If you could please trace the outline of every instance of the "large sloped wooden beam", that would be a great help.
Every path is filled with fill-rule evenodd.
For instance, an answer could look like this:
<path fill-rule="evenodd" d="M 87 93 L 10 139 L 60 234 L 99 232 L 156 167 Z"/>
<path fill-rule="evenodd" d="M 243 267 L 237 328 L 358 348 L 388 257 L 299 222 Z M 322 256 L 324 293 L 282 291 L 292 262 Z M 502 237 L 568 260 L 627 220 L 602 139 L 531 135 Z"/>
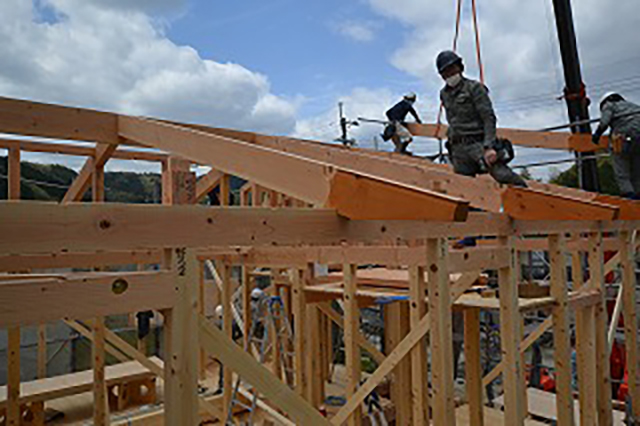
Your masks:
<path fill-rule="evenodd" d="M 0 133 L 45 137 L 57 139 L 70 140 L 90 141 L 114 144 L 118 144 L 117 125 L 117 114 L 50 104 L 0 97 Z"/>
<path fill-rule="evenodd" d="M 619 208 L 614 205 L 591 201 L 592 202 L 547 193 L 540 191 L 525 188 L 509 187 L 503 193 L 503 203 L 505 212 L 515 219 L 522 220 L 613 220 L 618 218 Z"/>
<path fill-rule="evenodd" d="M 528 147 L 583 152 L 591 152 L 606 148 L 609 143 L 608 137 L 601 138 L 599 145 L 594 145 L 591 141 L 591 136 L 582 134 L 574 134 L 566 132 L 544 132 L 529 130 L 501 128 L 497 130 L 498 136 L 509 139 L 515 144 Z M 409 129 L 413 135 L 426 137 L 446 139 L 448 127 L 445 125 L 410 123 Z"/>
<path fill-rule="evenodd" d="M 80 201 L 88 189 L 91 184 L 91 180 L 94 174 L 95 170 L 103 168 L 106 163 L 117 148 L 117 145 L 113 144 L 99 143 L 96 148 L 94 157 L 87 159 L 79 173 L 65 194 L 62 201 L 64 203 L 78 201 Z"/>
<path fill-rule="evenodd" d="M 494 212 L 499 212 L 501 203 L 498 184 L 489 179 L 478 179 L 454 174 L 448 166 L 435 164 L 424 160 L 403 155 L 398 156 L 392 154 L 354 148 L 350 150 L 340 146 L 305 140 L 286 137 L 279 137 L 228 129 L 210 127 L 199 125 L 181 125 L 208 133 L 226 137 L 269 148 L 339 167 L 400 183 L 457 197 L 467 200 L 475 207 Z"/>
<path fill-rule="evenodd" d="M 204 162 L 225 173 L 241 177 L 264 186 L 316 205 L 334 208 L 339 214 L 356 219 L 387 219 L 460 221 L 466 219 L 469 203 L 463 200 L 423 189 L 372 177 L 346 169 L 337 168 L 304 158 L 256 146 L 245 142 L 151 120 L 122 116 L 119 122 L 119 131 L 121 136 L 145 145 L 163 150 L 193 161 Z"/>
<path fill-rule="evenodd" d="M 185 126 L 205 132 L 227 137 L 301 156 L 337 166 L 349 167 L 350 169 L 458 197 L 470 201 L 471 205 L 492 212 L 503 212 L 501 195 L 504 190 L 488 175 L 473 178 L 454 174 L 449 166 L 432 163 L 424 159 L 390 153 L 378 152 L 286 137 L 277 137 L 242 131 L 189 124 Z M 598 194 L 577 189 L 533 181 L 527 182 L 531 189 L 544 192 L 550 199 L 555 196 L 572 198 L 575 203 L 597 201 Z M 604 199 L 599 202 L 620 206 L 626 212 L 635 211 L 630 204 L 620 199 L 616 202 L 607 203 Z M 638 217 L 630 213 L 620 217 L 628 221 Z M 565 139 L 568 134 L 552 133 Z M 440 129 L 441 136 L 446 137 L 446 125 L 443 133 Z M 424 125 L 430 129 L 429 125 Z"/>

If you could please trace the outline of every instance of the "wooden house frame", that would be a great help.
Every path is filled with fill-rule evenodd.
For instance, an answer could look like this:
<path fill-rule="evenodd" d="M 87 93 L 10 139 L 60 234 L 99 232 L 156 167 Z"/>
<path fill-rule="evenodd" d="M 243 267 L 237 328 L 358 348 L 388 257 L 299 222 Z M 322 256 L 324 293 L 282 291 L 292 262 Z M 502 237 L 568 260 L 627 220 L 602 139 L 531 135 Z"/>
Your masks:
<path fill-rule="evenodd" d="M 20 395 L 20 328 L 63 320 L 93 341 L 94 425 L 111 424 L 105 381 L 105 352 L 137 361 L 163 380 L 165 400 L 162 409 L 135 417 L 125 424 L 198 425 L 202 418 L 223 419 L 230 401 L 233 373 L 241 376 L 261 393 L 260 406 L 276 423 L 306 425 L 360 425 L 362 401 L 387 377 L 393 376 L 391 396 L 398 424 L 426 425 L 487 424 L 523 425 L 529 422 L 522 354 L 546 331 L 553 329 L 557 424 L 576 425 L 571 377 L 570 312 L 576 315 L 580 425 L 613 425 L 609 364 L 609 326 L 604 297 L 605 274 L 621 266 L 623 282 L 617 312 L 624 315 L 629 387 L 636 416 L 640 416 L 640 373 L 638 358 L 635 259 L 635 232 L 640 226 L 640 208 L 635 202 L 532 181 L 529 189 L 501 187 L 486 177 L 475 179 L 453 174 L 449 168 L 415 158 L 328 145 L 321 143 L 4 98 L 0 98 L 0 133 L 33 137 L 38 141 L 4 137 L 0 146 L 9 150 L 9 201 L 0 204 L 0 326 L 9 330 L 8 379 L 5 424 L 22 425 L 25 406 Z M 250 269 L 259 266 L 271 269 L 273 288 L 281 288 L 295 330 L 294 389 L 283 382 L 283 372 L 269 369 L 231 340 L 233 316 L 247 334 L 250 324 L 232 308 L 231 289 L 238 285 L 246 313 L 252 286 Z M 60 204 L 20 201 L 20 155 L 23 150 L 87 156 L 87 161 Z M 162 205 L 129 205 L 104 203 L 104 166 L 111 157 L 162 163 Z M 157 310 L 164 319 L 165 354 L 160 365 L 104 327 L 104 316 L 142 311 Z M 324 400 L 330 353 L 330 323 L 343 328 L 347 379 L 346 402 L 331 419 L 318 412 Z M 551 264 L 550 295 L 526 300 L 518 296 L 519 252 L 547 250 Z M 467 404 L 465 421 L 454 402 L 451 312 L 455 309 L 464 312 Z M 485 377 L 480 368 L 479 311 L 499 311 L 503 361 Z M 396 300 L 386 306 L 388 341 L 385 354 L 363 337 L 360 329 L 359 310 L 381 298 Z M 197 392 L 205 358 L 210 355 L 220 360 L 226 370 L 223 396 L 203 399 Z M 530 146 L 587 150 L 581 138 L 565 134 L 510 131 Z M 204 268 L 211 268 L 224 311 L 222 331 L 204 317 Z M 485 298 L 465 294 L 484 269 L 498 271 L 499 297 Z M 504 382 L 504 414 L 488 410 L 483 403 L 483 387 L 501 374 Z M 364 279 L 359 264 L 407 269 L 401 283 Z M 522 313 L 535 309 L 551 313 L 535 330 L 524 337 Z M 102 267 L 129 264 L 161 266 L 155 272 L 101 272 Z M 343 265 L 337 279 L 328 282 L 314 275 L 315 264 Z M 229 207 L 229 176 L 245 178 L 238 206 Z M 451 242 L 465 236 L 482 236 L 486 244 L 460 250 L 451 249 Z M 362 382 L 360 355 L 364 350 L 376 361 L 377 369 Z M 38 274 L 39 269 L 95 267 L 92 273 Z M 194 205 L 217 186 L 220 192 L 220 207 Z M 213 170 L 197 180 L 189 164 L 210 165 Z M 573 266 L 573 288 L 567 286 L 567 255 Z M 417 134 L 435 136 L 431 125 L 411 129 Z M 242 279 L 236 283 L 230 274 L 232 266 L 242 266 Z M 45 336 L 41 331 L 39 362 L 42 376 Z M 341 300 L 344 316 L 331 308 L 330 300 Z M 93 203 L 78 203 L 91 187 Z M 73 145 L 73 141 L 94 142 L 96 147 Z M 604 249 L 618 252 L 605 263 Z M 589 278 L 585 279 L 583 263 L 588 264 Z M 136 150 L 140 147 L 156 148 L 157 152 Z"/>

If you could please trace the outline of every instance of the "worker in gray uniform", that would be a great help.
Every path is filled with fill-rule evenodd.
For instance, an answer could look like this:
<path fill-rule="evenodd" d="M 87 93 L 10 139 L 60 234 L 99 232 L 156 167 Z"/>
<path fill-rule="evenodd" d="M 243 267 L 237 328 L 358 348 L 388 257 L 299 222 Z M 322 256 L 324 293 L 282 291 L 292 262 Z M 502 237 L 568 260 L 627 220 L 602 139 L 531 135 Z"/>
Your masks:
<path fill-rule="evenodd" d="M 600 103 L 601 116 L 600 123 L 593 135 L 592 140 L 595 144 L 599 143 L 600 138 L 609 127 L 613 147 L 613 167 L 620 192 L 623 197 L 634 199 L 640 199 L 640 106 L 624 99 L 619 93 L 609 92 L 602 97 Z"/>
<path fill-rule="evenodd" d="M 439 73 L 446 83 L 445 87 L 440 91 L 441 100 L 446 112 L 446 117 L 449 125 L 447 145 L 455 173 L 473 177 L 479 174 L 488 173 L 499 183 L 527 187 L 526 182 L 507 165 L 513 158 L 513 151 L 509 142 L 504 140 L 498 140 L 496 136 L 496 116 L 486 86 L 480 82 L 469 79 L 463 76 L 464 67 L 462 58 L 452 51 L 443 51 L 437 57 L 436 64 Z"/>

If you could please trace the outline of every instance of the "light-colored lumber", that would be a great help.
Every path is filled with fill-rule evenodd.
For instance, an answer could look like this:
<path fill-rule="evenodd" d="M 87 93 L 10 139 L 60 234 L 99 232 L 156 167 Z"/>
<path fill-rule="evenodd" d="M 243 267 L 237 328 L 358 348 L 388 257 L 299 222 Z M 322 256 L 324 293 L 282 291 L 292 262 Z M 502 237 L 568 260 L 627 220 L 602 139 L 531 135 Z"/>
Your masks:
<path fill-rule="evenodd" d="M 590 152 L 606 148 L 608 144 L 608 137 L 603 138 L 597 146 L 592 143 L 591 139 L 588 135 L 567 133 L 568 132 L 543 132 L 532 130 L 511 129 L 507 128 L 501 128 L 497 130 L 497 136 L 511 140 L 515 144 L 529 147 L 582 152 Z M 446 138 L 448 127 L 446 125 L 410 123 L 408 127 L 413 134 L 418 136 Z"/>
<path fill-rule="evenodd" d="M 637 284 L 635 266 L 635 238 L 636 234 L 625 231 L 620 233 L 620 237 L 621 251 L 620 249 L 622 272 L 622 287 L 620 291 L 623 293 L 623 311 L 625 338 L 626 360 L 628 378 L 629 394 L 633 402 L 632 406 L 634 417 L 640 418 L 640 395 L 640 373 L 638 339 L 638 318 L 636 296 Z"/>
<path fill-rule="evenodd" d="M 426 314 L 420 321 L 417 327 L 413 327 L 409 333 L 395 348 L 378 367 L 365 383 L 361 385 L 355 395 L 342 407 L 331 421 L 335 425 L 339 425 L 343 423 L 349 415 L 375 388 L 398 364 L 430 330 L 430 323 L 429 314 Z M 476 280 L 478 273 L 465 273 L 458 280 L 451 288 L 451 300 L 454 301 L 468 289 Z"/>
<path fill-rule="evenodd" d="M 360 383 L 361 371 L 361 359 L 360 348 L 355 337 L 359 334 L 360 318 L 360 314 L 358 304 L 356 297 L 357 285 L 357 266 L 353 264 L 343 264 L 344 288 L 345 288 L 344 297 L 344 329 L 345 363 L 347 379 L 346 395 L 347 399 L 355 393 Z M 348 419 L 348 426 L 359 426 L 361 422 L 362 413 L 360 409 L 356 409 Z"/>
<path fill-rule="evenodd" d="M 0 138 L 0 148 L 8 149 L 15 148 L 25 152 L 29 152 L 59 154 L 75 156 L 82 156 L 91 157 L 95 156 L 96 149 L 92 147 L 66 143 L 53 143 L 49 141 L 41 141 L 37 142 L 17 139 Z M 145 151 L 125 150 L 119 149 L 112 154 L 112 158 L 117 159 L 156 162 L 161 162 L 166 161 L 167 157 L 165 154 Z"/>
<path fill-rule="evenodd" d="M 468 209 L 468 202 L 431 191 L 387 181 L 346 170 L 333 169 L 321 163 L 253 145 L 240 141 L 155 121 L 121 116 L 119 120 L 119 131 L 122 136 L 152 147 L 168 151 L 194 161 L 203 161 L 223 172 L 247 179 L 269 188 L 320 206 L 330 206 L 336 208 L 338 212 L 347 216 L 359 213 L 358 206 L 370 207 L 367 219 L 402 219 L 465 220 Z M 396 205 L 386 202 L 390 196 L 399 201 Z"/>
<path fill-rule="evenodd" d="M 548 193 L 528 188 L 510 187 L 503 192 L 502 197 L 504 209 L 513 219 L 524 220 L 612 220 L 617 219 L 619 212 L 619 207 L 599 202 L 589 201 Z"/>
<path fill-rule="evenodd" d="M 102 267 L 116 265 L 141 264 L 150 264 L 159 263 L 160 259 L 160 251 L 155 249 L 147 250 L 116 251 L 108 252 L 61 252 L 46 254 L 9 254 L 0 256 L 0 271 L 5 272 L 12 272 L 36 269 L 86 268 L 93 267 Z"/>
<path fill-rule="evenodd" d="M 261 365 L 249 354 L 245 352 L 232 341 L 226 337 L 222 331 L 209 324 L 206 319 L 200 317 L 198 323 L 201 344 L 207 351 L 244 378 L 262 394 L 268 400 L 278 408 L 284 411 L 297 424 L 314 426 L 326 425 L 330 424 L 319 412 L 305 401 L 295 392 L 271 374 L 266 368 Z"/>
<path fill-rule="evenodd" d="M 179 246 L 205 247 L 213 243 L 217 245 L 276 245 L 329 244 L 358 242 L 369 243 L 392 240 L 407 240 L 419 238 L 485 233 L 501 235 L 509 232 L 509 222 L 505 216 L 478 216 L 473 225 L 466 223 L 418 221 L 346 221 L 330 210 L 310 209 L 215 208 L 202 206 L 123 205 L 109 203 L 60 205 L 56 203 L 24 202 L 18 203 L 0 202 L 0 255 L 69 251 L 95 251 L 96 245 L 106 251 L 111 251 Z"/>
<path fill-rule="evenodd" d="M 505 402 L 505 424 L 512 425 L 523 425 L 525 416 L 523 402 L 521 398 L 522 393 L 520 388 L 522 384 L 521 377 L 523 367 L 521 363 L 522 359 L 519 350 L 519 344 L 521 340 L 520 325 L 521 319 L 518 307 L 517 281 L 515 264 L 516 256 L 513 238 L 501 238 L 501 243 L 512 251 L 510 266 L 499 269 L 500 311 L 500 318 L 501 342 L 504 365 L 503 369 Z"/>
<path fill-rule="evenodd" d="M 104 317 L 97 317 L 93 323 L 93 336 L 94 336 L 92 348 L 93 386 L 93 419 L 94 425 L 101 426 L 109 425 L 109 412 L 106 383 L 105 378 L 105 328 Z"/>
<path fill-rule="evenodd" d="M 232 325 L 233 321 L 232 308 L 232 293 L 231 270 L 231 265 L 221 262 L 217 266 L 221 280 L 221 297 L 220 302 L 223 309 L 222 330 L 228 339 L 232 339 Z M 223 365 L 223 406 L 226 411 L 230 405 L 232 394 L 232 370 L 225 362 Z"/>
<path fill-rule="evenodd" d="M 295 372 L 296 376 L 295 387 L 297 393 L 303 397 L 306 395 L 308 383 L 306 362 L 307 362 L 305 343 L 306 329 L 306 298 L 304 290 L 304 271 L 301 269 L 295 269 L 291 271 L 292 279 L 292 305 L 294 326 Z"/>
<path fill-rule="evenodd" d="M 636 220 L 640 219 L 640 202 L 623 198 L 607 195 L 597 194 L 593 201 L 610 205 L 614 205 L 619 207 L 619 213 L 618 220 Z"/>
<path fill-rule="evenodd" d="M 429 423 L 429 408 L 430 404 L 428 384 L 427 357 L 425 340 L 423 340 L 411 351 L 411 371 L 412 375 L 411 392 L 411 398 L 413 411 L 412 416 L 413 425 L 417 426 Z M 425 299 L 427 287 L 425 280 L 425 274 L 424 267 L 418 266 L 411 266 L 409 270 L 409 283 L 411 300 L 410 305 L 410 313 L 411 327 L 417 327 L 422 318 L 426 313 L 426 306 Z M 424 253 L 424 247 L 421 247 Z"/>
<path fill-rule="evenodd" d="M 117 125 L 117 119 L 115 114 L 100 112 L 92 110 L 68 107 L 22 100 L 0 97 L 0 129 L 2 133 L 42 137 L 65 140 L 95 141 L 114 144 L 118 144 Z"/>
<path fill-rule="evenodd" d="M 170 320 L 165 326 L 170 328 L 169 336 L 170 342 L 168 355 L 165 359 L 165 392 L 170 391 L 170 395 L 165 398 L 173 404 L 170 416 L 172 420 L 166 418 L 167 424 L 174 424 L 174 418 L 185 424 L 198 424 L 198 391 L 197 384 L 198 372 L 199 334 L 194 331 L 197 327 L 197 307 L 198 262 L 192 249 L 184 248 L 175 248 L 171 254 L 171 269 L 175 274 L 174 285 L 177 289 L 178 293 Z"/>
<path fill-rule="evenodd" d="M 595 372 L 596 365 L 595 346 L 595 310 L 593 306 L 575 309 L 575 328 L 576 336 L 575 343 L 579 392 L 580 422 L 581 426 L 597 425 L 596 377 Z M 572 279 L 574 289 L 579 291 L 585 287 L 581 252 L 572 251 Z M 598 302 L 601 296 L 598 294 Z"/>
<path fill-rule="evenodd" d="M 424 264 L 424 248 L 416 247 L 375 245 L 377 246 L 355 246 L 343 247 L 337 246 L 293 247 L 213 247 L 199 251 L 199 258 L 221 257 L 229 261 L 259 266 L 281 267 L 299 265 L 304 265 L 310 262 L 325 264 L 357 263 L 364 264 L 383 264 L 387 266 L 406 266 Z M 450 250 L 449 257 L 449 271 L 453 273 L 474 271 L 480 269 L 498 269 L 509 264 L 509 252 L 502 247 L 489 246 L 456 250 Z"/>
<path fill-rule="evenodd" d="M 170 205 L 183 204 L 194 204 L 196 201 L 196 178 L 195 173 L 191 171 L 190 167 L 191 163 L 187 160 L 172 156 L 163 164 L 162 173 L 162 203 Z"/>
<path fill-rule="evenodd" d="M 21 197 L 21 151 L 17 148 L 10 148 L 8 154 L 8 199 L 13 200 L 19 200 Z"/>
<path fill-rule="evenodd" d="M 449 279 L 447 263 L 448 245 L 445 239 L 427 239 L 427 245 L 429 306 L 429 315 L 431 319 L 431 332 L 430 341 L 432 356 L 432 398 L 433 418 L 436 425 L 455 425 L 453 375 L 452 319 L 451 314 L 452 303 L 449 285 Z"/>
<path fill-rule="evenodd" d="M 570 337 L 570 321 L 569 317 L 566 272 L 565 246 L 564 235 L 549 235 L 549 243 L 551 294 L 556 300 L 556 304 L 552 309 L 554 345 L 554 365 L 556 381 L 558 424 L 570 426 L 575 424 L 574 413 L 574 404 L 572 388 L 571 346 Z"/>
<path fill-rule="evenodd" d="M 6 421 L 8 426 L 20 426 L 22 414 L 19 400 L 21 391 L 20 378 L 20 349 L 21 331 L 19 327 L 13 327 L 8 329 L 7 376 L 7 388 L 8 398 L 6 416 Z"/>
<path fill-rule="evenodd" d="M 490 180 L 482 180 L 454 174 L 450 168 L 419 159 L 413 159 L 406 156 L 395 156 L 391 153 L 382 153 L 354 148 L 348 149 L 340 146 L 286 137 L 278 137 L 246 132 L 195 125 L 185 125 L 197 130 L 242 141 L 296 155 L 338 167 L 407 184 L 469 200 L 471 204 L 489 211 L 500 212 L 500 198 L 497 184 Z"/>
<path fill-rule="evenodd" d="M 371 355 L 374 361 L 379 364 L 383 362 L 386 356 L 381 352 L 359 332 L 356 339 L 361 348 Z M 345 322 L 343 316 L 333 309 L 328 302 L 318 303 L 318 307 L 322 313 L 326 315 L 333 323 L 342 328 L 343 328 Z"/>
<path fill-rule="evenodd" d="M 211 171 L 197 179 L 196 184 L 196 193 L 195 195 L 196 201 L 200 201 L 211 192 L 214 188 L 220 184 L 223 174 L 219 171 L 213 168 Z"/>
<path fill-rule="evenodd" d="M 596 387 L 598 414 L 598 424 L 601 426 L 610 426 L 613 424 L 612 415 L 612 395 L 610 373 L 610 352 L 608 348 L 607 333 L 608 313 L 606 308 L 605 295 L 605 283 L 604 254 L 602 244 L 602 235 L 599 231 L 589 234 L 589 246 L 588 257 L 590 276 L 589 287 L 601 291 L 601 302 L 595 306 L 596 314 L 595 320 L 596 332 Z M 618 263 L 620 258 L 618 255 Z"/>
<path fill-rule="evenodd" d="M 223 173 L 220 178 L 219 196 L 220 206 L 229 206 L 231 201 L 230 199 L 231 193 L 230 186 L 231 180 L 230 182 L 231 177 L 229 174 Z"/>
<path fill-rule="evenodd" d="M 480 330 L 480 309 L 464 309 L 464 343 L 465 373 L 467 398 L 469 406 L 469 412 L 470 424 L 477 426 L 484 426 L 483 394 L 481 361 Z"/>
<path fill-rule="evenodd" d="M 95 155 L 94 157 L 87 159 L 79 173 L 65 194 L 62 201 L 63 203 L 67 203 L 76 201 L 80 201 L 91 184 L 91 180 L 96 169 L 100 171 L 116 149 L 117 149 L 117 145 L 107 143 L 97 144 Z"/>
<path fill-rule="evenodd" d="M 77 278 L 59 279 L 44 279 L 8 281 L 0 283 L 0 306 L 4 306 L 0 313 L 0 327 L 8 327 L 20 325 L 36 325 L 50 322 L 65 318 L 85 318 L 97 315 L 103 316 L 128 313 L 134 311 L 170 308 L 175 303 L 176 291 L 171 280 L 171 274 L 164 272 L 135 272 L 131 273 L 104 273 L 83 275 Z M 125 289 L 123 294 L 118 294 L 113 289 Z"/>

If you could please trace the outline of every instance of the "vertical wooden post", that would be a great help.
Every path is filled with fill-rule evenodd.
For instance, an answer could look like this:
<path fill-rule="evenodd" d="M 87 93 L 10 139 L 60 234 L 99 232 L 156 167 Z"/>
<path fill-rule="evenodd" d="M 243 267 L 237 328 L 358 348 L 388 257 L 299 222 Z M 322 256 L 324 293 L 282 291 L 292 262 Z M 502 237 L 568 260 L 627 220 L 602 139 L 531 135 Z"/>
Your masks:
<path fill-rule="evenodd" d="M 219 190 L 219 196 L 220 196 L 219 200 L 221 206 L 230 206 L 230 175 L 224 173 L 220 179 Z"/>
<path fill-rule="evenodd" d="M 566 277 L 567 275 L 565 253 L 566 249 L 564 236 L 559 234 L 549 235 L 549 251 L 551 270 L 550 292 L 556 302 L 552 310 L 554 346 L 554 362 L 556 377 L 556 400 L 558 425 L 574 425 L 574 403 L 571 383 L 572 377 L 570 333 L 570 322 L 568 304 L 568 290 Z"/>
<path fill-rule="evenodd" d="M 171 157 L 163 164 L 162 177 L 162 198 L 163 204 L 167 204 L 171 205 L 178 204 L 191 204 L 195 203 L 195 194 L 196 178 L 195 173 L 190 171 L 190 161 L 175 157 Z"/>
<path fill-rule="evenodd" d="M 306 330 L 308 337 L 306 349 L 309 359 L 307 366 L 309 372 L 308 376 L 309 402 L 318 409 L 324 400 L 324 380 L 322 376 L 320 346 L 320 312 L 316 304 L 311 304 L 307 306 L 307 325 Z"/>
<path fill-rule="evenodd" d="M 594 288 L 599 290 L 601 294 L 601 299 L 595 308 L 596 344 L 596 355 L 597 359 L 596 366 L 596 388 L 598 411 L 598 424 L 601 426 L 611 426 L 613 422 L 612 413 L 612 403 L 610 373 L 610 352 L 608 348 L 607 332 L 608 330 L 608 313 L 606 307 L 605 293 L 604 258 L 601 233 L 591 233 L 589 237 L 589 265 L 591 285 Z"/>
<path fill-rule="evenodd" d="M 425 343 L 425 338 L 415 346 L 411 353 L 411 369 L 412 373 L 411 378 L 412 383 L 411 388 L 412 409 L 413 409 L 412 419 L 415 426 L 421 426 L 429 423 L 429 399 L 426 348 Z M 423 266 L 412 265 L 409 269 L 409 287 L 411 300 L 410 307 L 410 319 L 412 328 L 417 326 L 426 313 L 426 304 L 425 302 L 426 294 L 425 271 Z"/>
<path fill-rule="evenodd" d="M 640 419 L 640 367 L 638 363 L 638 318 L 636 300 L 636 291 L 637 285 L 635 271 L 635 239 L 633 234 L 628 231 L 620 231 L 620 251 L 623 276 L 622 282 L 623 300 L 623 311 L 625 338 L 626 358 L 628 377 L 629 393 L 633 402 L 632 408 L 635 417 Z"/>
<path fill-rule="evenodd" d="M 513 237 L 501 238 L 501 244 L 507 247 L 510 252 L 510 265 L 499 270 L 500 312 L 500 319 L 502 354 L 505 367 L 503 373 L 505 408 L 505 425 L 523 425 L 525 415 L 522 397 L 522 392 L 520 388 L 523 384 L 521 379 L 522 371 L 521 357 L 519 350 L 519 344 L 521 340 L 520 331 L 521 316 L 519 310 L 517 280 L 515 273 L 516 254 Z"/>
<path fill-rule="evenodd" d="M 7 424 L 10 426 L 20 426 L 21 410 L 19 401 L 20 395 L 20 345 L 21 335 L 19 327 L 12 327 L 8 329 L 8 345 L 7 370 L 8 374 L 7 387 L 8 396 L 7 415 Z M 19 148 L 10 148 L 8 158 L 8 198 L 11 200 L 19 200 L 21 196 L 20 189 L 20 152 Z"/>
<path fill-rule="evenodd" d="M 207 315 L 206 314 L 206 297 L 204 262 L 198 261 L 198 313 L 203 316 Z M 207 368 L 208 354 L 203 348 L 199 348 L 199 379 L 203 381 L 207 379 Z"/>
<path fill-rule="evenodd" d="M 480 309 L 474 308 L 469 308 L 464 310 L 464 346 L 466 385 L 469 405 L 469 414 L 470 424 L 477 426 L 484 426 L 483 398 L 482 375 L 480 345 Z"/>
<path fill-rule="evenodd" d="M 250 352 L 250 342 L 251 338 L 250 334 L 252 326 L 251 296 L 251 293 L 253 288 L 250 270 L 247 266 L 242 266 L 241 270 L 242 276 L 242 304 L 244 317 L 243 340 L 244 349 Z"/>
<path fill-rule="evenodd" d="M 451 426 L 456 424 L 455 414 L 453 380 L 452 314 L 452 307 L 447 259 L 448 251 L 448 246 L 445 239 L 428 239 L 427 246 L 429 305 L 429 312 L 431 323 L 432 381 L 433 398 L 432 402 L 433 408 L 433 418 L 435 426 L 446 425 Z"/>
<path fill-rule="evenodd" d="M 295 369 L 296 377 L 295 388 L 298 394 L 305 397 L 307 393 L 308 380 L 307 382 L 305 339 L 306 333 L 306 298 L 304 290 L 304 271 L 296 269 L 291 272 L 292 276 L 292 296 L 294 329 L 295 359 Z"/>
<path fill-rule="evenodd" d="M 357 269 L 356 265 L 350 264 L 343 264 L 344 291 L 344 308 L 345 312 L 344 319 L 345 323 L 344 328 L 345 364 L 347 377 L 346 396 L 348 400 L 356 391 L 359 386 L 361 375 L 361 359 L 360 349 L 356 339 L 360 328 L 360 314 L 356 296 L 357 290 Z M 356 426 L 361 424 L 362 411 L 358 408 L 350 417 L 348 423 L 351 426 Z"/>
<path fill-rule="evenodd" d="M 579 391 L 580 423 L 583 426 L 591 426 L 597 424 L 596 376 L 595 375 L 596 363 L 595 350 L 595 309 L 591 306 L 579 308 L 575 311 L 576 320 L 576 353 Z M 582 259 L 581 253 L 577 250 L 572 253 L 572 278 L 574 291 L 576 291 L 584 286 L 584 281 Z M 579 242 L 579 236 L 573 240 Z"/>
<path fill-rule="evenodd" d="M 7 426 L 20 426 L 21 424 L 20 390 L 20 341 L 21 335 L 19 327 L 13 327 L 8 329 L 8 346 L 7 369 L 8 373 L 7 390 Z"/>
<path fill-rule="evenodd" d="M 38 327 L 38 339 L 37 370 L 37 374 L 39 379 L 47 378 L 47 352 L 46 329 L 46 324 L 40 324 Z"/>
<path fill-rule="evenodd" d="M 94 424 L 98 426 L 103 426 L 109 424 L 108 402 L 105 375 L 105 326 L 104 317 L 99 317 L 94 320 L 93 327 L 93 343 L 92 347 L 93 367 L 93 387 L 94 407 L 93 416 Z"/>
<path fill-rule="evenodd" d="M 176 286 L 178 290 L 178 300 L 173 310 L 163 312 L 165 319 L 165 412 L 165 424 L 178 424 L 193 425 L 198 424 L 198 391 L 197 387 L 198 371 L 199 335 L 193 330 L 197 330 L 198 310 L 197 312 L 198 263 L 193 249 L 178 248 L 165 254 L 165 262 L 170 262 L 176 277 Z"/>
<path fill-rule="evenodd" d="M 217 264 L 220 277 L 222 281 L 221 304 L 223 308 L 223 330 L 226 336 L 230 339 L 232 338 L 232 296 L 231 273 L 231 265 L 221 262 L 217 263 Z M 232 370 L 226 366 L 223 366 L 223 410 L 228 410 L 231 402 L 233 381 L 232 378 Z"/>

